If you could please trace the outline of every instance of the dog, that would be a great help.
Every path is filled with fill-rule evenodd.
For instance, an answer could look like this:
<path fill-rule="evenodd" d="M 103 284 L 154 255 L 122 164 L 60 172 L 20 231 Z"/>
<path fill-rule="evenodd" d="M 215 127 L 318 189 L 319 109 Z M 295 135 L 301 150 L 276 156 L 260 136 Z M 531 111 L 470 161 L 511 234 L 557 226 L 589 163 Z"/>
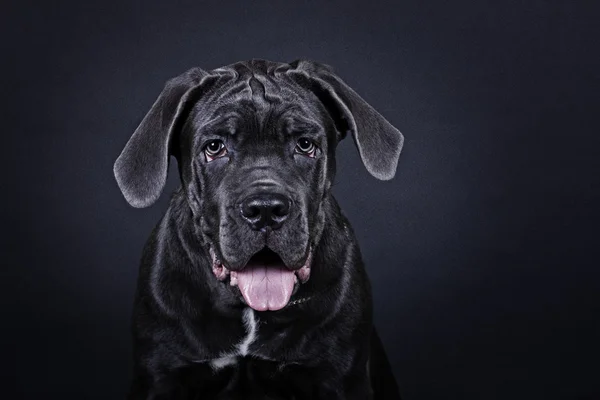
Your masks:
<path fill-rule="evenodd" d="M 134 370 L 129 399 L 361 399 L 383 398 L 373 383 L 383 381 L 374 370 L 386 354 L 373 350 L 372 293 L 355 235 L 331 191 L 336 170 L 335 153 L 337 144 L 350 134 L 369 173 L 382 181 L 394 177 L 403 143 L 403 135 L 341 79 L 330 65 L 308 60 L 281 63 L 256 58 L 207 71 L 196 67 L 169 81 L 114 163 L 115 178 L 127 202 L 136 209 L 149 206 L 157 200 L 165 185 L 171 155 L 177 159 L 181 185 L 172 196 L 169 207 L 144 246 L 132 317 Z"/>

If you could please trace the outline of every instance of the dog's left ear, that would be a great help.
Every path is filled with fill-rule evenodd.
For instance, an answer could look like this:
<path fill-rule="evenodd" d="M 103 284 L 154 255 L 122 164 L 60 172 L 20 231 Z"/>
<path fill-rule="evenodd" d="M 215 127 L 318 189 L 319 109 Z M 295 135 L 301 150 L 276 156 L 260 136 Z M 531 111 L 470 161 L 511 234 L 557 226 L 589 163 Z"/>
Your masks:
<path fill-rule="evenodd" d="M 181 75 L 168 81 L 158 98 L 133 134 L 115 163 L 113 170 L 118 184 L 125 198 L 133 207 L 140 208 L 150 206 L 158 199 L 166 183 L 172 140 L 179 125 L 178 121 L 190 100 L 195 97 L 194 93 L 203 86 L 209 73 L 199 68 L 194 68 Z"/>
<path fill-rule="evenodd" d="M 333 71 L 332 66 L 308 60 L 297 60 L 289 64 L 291 68 L 284 70 L 298 83 L 312 90 L 332 113 L 338 129 L 343 137 L 347 130 L 351 131 L 354 140 L 366 169 L 375 177 L 381 180 L 388 180 L 393 178 L 395 174 L 404 139 L 402 134 L 340 78 Z"/>

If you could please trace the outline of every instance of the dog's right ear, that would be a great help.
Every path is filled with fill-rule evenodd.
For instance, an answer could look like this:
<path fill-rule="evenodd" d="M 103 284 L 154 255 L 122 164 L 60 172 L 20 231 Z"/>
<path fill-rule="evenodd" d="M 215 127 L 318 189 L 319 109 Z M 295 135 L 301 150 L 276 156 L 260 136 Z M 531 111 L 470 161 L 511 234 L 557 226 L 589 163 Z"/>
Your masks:
<path fill-rule="evenodd" d="M 166 182 L 171 151 L 170 147 L 175 131 L 179 126 L 178 122 L 191 99 L 195 98 L 194 93 L 205 84 L 209 73 L 199 68 L 194 68 L 181 75 L 168 81 L 158 98 L 131 137 L 120 155 L 115 162 L 113 170 L 118 184 L 125 198 L 132 207 L 141 208 L 149 206 L 155 202 L 161 194 Z"/>

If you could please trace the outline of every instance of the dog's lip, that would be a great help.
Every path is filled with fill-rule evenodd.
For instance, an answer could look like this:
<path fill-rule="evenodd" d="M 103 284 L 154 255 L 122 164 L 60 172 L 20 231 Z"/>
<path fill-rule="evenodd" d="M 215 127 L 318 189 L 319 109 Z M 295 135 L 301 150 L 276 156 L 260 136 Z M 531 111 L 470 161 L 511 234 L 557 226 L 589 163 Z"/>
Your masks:
<path fill-rule="evenodd" d="M 219 281 L 225 281 L 229 277 L 231 286 L 237 286 L 237 271 L 231 271 L 220 261 L 212 247 L 210 247 L 209 250 L 212 262 L 212 269 L 214 274 Z M 304 283 L 307 282 L 310 277 L 312 258 L 312 246 L 309 246 L 308 256 L 307 256 L 303 266 L 294 271 L 296 282 Z"/>

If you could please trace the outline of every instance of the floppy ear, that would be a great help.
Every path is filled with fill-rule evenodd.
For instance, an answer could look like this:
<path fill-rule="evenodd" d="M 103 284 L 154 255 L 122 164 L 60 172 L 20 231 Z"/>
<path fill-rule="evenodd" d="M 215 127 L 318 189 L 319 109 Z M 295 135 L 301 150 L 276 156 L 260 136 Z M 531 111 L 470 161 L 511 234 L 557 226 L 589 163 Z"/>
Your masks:
<path fill-rule="evenodd" d="M 347 130 L 351 131 L 355 143 L 366 169 L 375 177 L 381 180 L 388 180 L 393 178 L 395 174 L 399 157 L 404 141 L 402 134 L 340 78 L 334 73 L 332 66 L 308 60 L 297 60 L 289 64 L 293 68 L 286 71 L 307 84 L 307 80 L 310 87 L 331 111 L 337 126 L 343 138 Z"/>
<path fill-rule="evenodd" d="M 179 76 L 168 81 L 158 98 L 133 134 L 115 163 L 113 170 L 118 184 L 125 198 L 133 207 L 140 208 L 149 206 L 155 202 L 161 194 L 166 182 L 171 151 L 171 143 L 180 117 L 195 89 L 200 87 L 208 73 L 200 68 L 194 68 Z"/>

